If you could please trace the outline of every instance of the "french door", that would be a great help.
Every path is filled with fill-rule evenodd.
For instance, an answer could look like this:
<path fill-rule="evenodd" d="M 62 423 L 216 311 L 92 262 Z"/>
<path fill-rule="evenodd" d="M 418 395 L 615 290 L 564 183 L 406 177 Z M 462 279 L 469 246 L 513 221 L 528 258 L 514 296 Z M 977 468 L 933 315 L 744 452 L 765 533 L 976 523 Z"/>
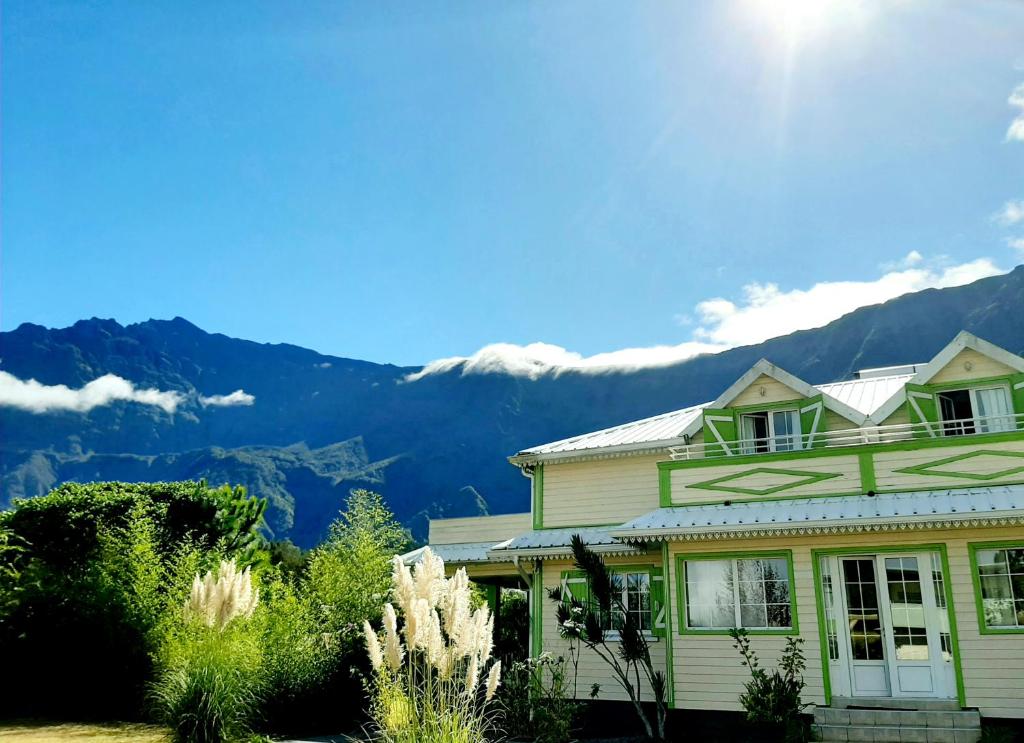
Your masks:
<path fill-rule="evenodd" d="M 946 604 L 942 564 L 938 552 L 909 552 L 903 553 L 824 555 L 819 557 L 829 650 L 830 672 L 834 694 L 859 697 L 929 697 L 950 698 L 956 696 L 948 611 Z"/>

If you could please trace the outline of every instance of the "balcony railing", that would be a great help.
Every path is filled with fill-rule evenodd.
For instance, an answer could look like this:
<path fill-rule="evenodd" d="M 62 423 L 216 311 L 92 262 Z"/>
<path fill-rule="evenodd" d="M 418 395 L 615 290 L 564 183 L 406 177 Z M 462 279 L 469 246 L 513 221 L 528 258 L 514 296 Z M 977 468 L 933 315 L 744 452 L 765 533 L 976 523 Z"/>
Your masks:
<path fill-rule="evenodd" d="M 791 452 L 823 447 L 828 448 L 884 444 L 933 437 L 966 437 L 1018 431 L 1024 431 L 1024 414 L 1008 414 L 922 423 L 877 425 L 800 435 L 781 435 L 732 441 L 723 444 L 713 441 L 669 448 L 672 460 L 752 455 L 782 452 Z"/>

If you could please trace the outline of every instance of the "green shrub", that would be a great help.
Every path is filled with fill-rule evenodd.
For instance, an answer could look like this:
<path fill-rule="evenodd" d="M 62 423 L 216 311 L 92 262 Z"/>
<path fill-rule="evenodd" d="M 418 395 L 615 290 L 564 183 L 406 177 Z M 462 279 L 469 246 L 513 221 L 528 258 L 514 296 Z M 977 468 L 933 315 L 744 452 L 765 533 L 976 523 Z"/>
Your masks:
<path fill-rule="evenodd" d="M 802 674 L 805 668 L 805 662 L 802 650 L 803 638 L 786 637 L 786 646 L 780 658 L 779 667 L 768 672 L 761 668 L 756 654 L 752 649 L 746 629 L 731 629 L 730 634 L 743 660 L 741 664 L 747 666 L 751 673 L 751 680 L 745 684 L 745 691 L 739 698 L 750 722 L 765 726 L 789 743 L 800 743 L 807 739 L 807 728 L 800 714 L 809 705 L 803 703 L 801 697 L 805 684 Z"/>
<path fill-rule="evenodd" d="M 549 653 L 543 653 L 538 657 L 516 662 L 506 671 L 500 696 L 503 712 L 503 728 L 510 737 L 534 738 L 538 743 L 568 743 L 572 738 L 572 732 L 575 720 L 580 711 L 581 705 L 570 697 L 572 691 L 569 687 L 566 660 L 561 657 L 555 658 Z"/>
<path fill-rule="evenodd" d="M 263 696 L 263 654 L 262 613 L 256 616 L 260 588 L 254 587 L 249 569 L 238 571 L 233 561 L 223 561 L 215 573 L 211 571 L 202 579 L 196 574 L 187 600 L 176 608 L 169 604 L 168 611 L 180 616 L 182 621 L 169 624 L 157 657 L 157 677 L 152 689 L 153 706 L 159 720 L 171 729 L 174 739 L 183 743 L 218 743 L 237 740 L 249 734 L 255 726 Z"/>

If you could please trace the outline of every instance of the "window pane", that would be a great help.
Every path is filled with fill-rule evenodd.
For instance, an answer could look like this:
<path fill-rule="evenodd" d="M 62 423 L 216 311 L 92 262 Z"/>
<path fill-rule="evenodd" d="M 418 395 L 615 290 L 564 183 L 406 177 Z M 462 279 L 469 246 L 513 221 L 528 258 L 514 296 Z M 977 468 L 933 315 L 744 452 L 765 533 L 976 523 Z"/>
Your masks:
<path fill-rule="evenodd" d="M 1012 549 L 1005 551 L 1010 573 L 1020 574 L 1024 574 L 1024 548 Z"/>
<path fill-rule="evenodd" d="M 1000 576 L 996 577 L 981 577 L 982 594 L 983 598 L 996 599 L 1008 599 L 1012 598 L 1011 587 L 1010 581 L 1008 576 Z"/>
<path fill-rule="evenodd" d="M 740 609 L 741 619 L 741 626 L 749 628 L 763 628 L 768 626 L 766 607 L 760 604 L 758 605 L 741 605 Z"/>
<path fill-rule="evenodd" d="M 978 419 L 978 427 L 981 432 L 997 432 L 1015 430 L 1015 424 L 1009 399 L 1008 390 L 1002 387 L 981 389 L 975 391 L 977 406 L 976 414 Z"/>
<path fill-rule="evenodd" d="M 777 411 L 772 414 L 772 422 L 774 430 L 775 451 L 788 451 L 800 448 L 798 437 L 800 433 L 798 411 Z"/>
<path fill-rule="evenodd" d="M 685 562 L 688 617 L 688 625 L 692 627 L 710 628 L 732 628 L 735 624 L 735 615 L 733 589 L 732 563 L 727 560 L 698 560 Z"/>

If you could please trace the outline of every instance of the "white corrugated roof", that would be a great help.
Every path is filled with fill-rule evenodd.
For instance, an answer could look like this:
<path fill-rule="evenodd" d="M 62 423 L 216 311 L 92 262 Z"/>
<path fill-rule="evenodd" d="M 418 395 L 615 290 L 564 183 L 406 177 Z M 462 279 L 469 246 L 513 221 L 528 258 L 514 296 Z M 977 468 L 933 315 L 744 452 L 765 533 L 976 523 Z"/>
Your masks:
<path fill-rule="evenodd" d="M 866 415 L 870 415 L 912 378 L 914 374 L 902 374 L 898 375 L 860 379 L 825 384 L 815 385 L 816 388 L 845 404 Z"/>
<path fill-rule="evenodd" d="M 700 416 L 701 412 L 709 403 L 698 405 L 529 448 L 521 451 L 513 457 L 512 461 L 528 460 L 538 455 L 563 454 L 615 447 L 620 447 L 624 449 L 665 447 L 684 443 L 681 438 L 682 431 Z M 844 381 L 818 385 L 813 387 L 865 415 L 870 415 L 896 392 L 911 378 L 911 374 Z"/>
<path fill-rule="evenodd" d="M 686 426 L 699 416 L 701 411 L 708 403 L 666 413 L 589 433 L 583 434 L 523 450 L 518 455 L 561 453 L 616 446 L 639 445 L 650 443 L 663 442 L 668 445 L 678 439 Z"/>
<path fill-rule="evenodd" d="M 610 534 L 619 527 L 585 527 L 583 528 L 560 528 L 536 530 L 526 533 L 490 550 L 490 555 L 494 560 L 506 555 L 506 559 L 511 559 L 512 553 L 521 556 L 546 556 L 550 557 L 570 555 L 572 537 L 578 534 L 588 546 L 599 552 L 606 553 L 610 551 L 623 554 L 634 553 L 636 549 L 623 543 Z"/>
<path fill-rule="evenodd" d="M 803 498 L 788 500 L 741 502 L 660 508 L 610 531 L 617 537 L 628 540 L 669 536 L 710 539 L 755 530 L 762 533 L 779 532 L 796 532 L 819 529 L 884 530 L 911 528 L 930 522 L 941 522 L 953 526 L 964 522 L 1010 520 L 1024 521 L 1024 485 L 891 493 L 874 495 Z"/>
<path fill-rule="evenodd" d="M 466 563 L 489 562 L 488 552 L 492 549 L 501 547 L 507 544 L 508 540 L 497 543 L 492 541 L 484 542 L 429 545 L 430 549 L 446 563 L 462 564 Z M 422 547 L 401 556 L 406 565 L 412 565 L 420 561 L 424 551 L 428 547 Z"/>

